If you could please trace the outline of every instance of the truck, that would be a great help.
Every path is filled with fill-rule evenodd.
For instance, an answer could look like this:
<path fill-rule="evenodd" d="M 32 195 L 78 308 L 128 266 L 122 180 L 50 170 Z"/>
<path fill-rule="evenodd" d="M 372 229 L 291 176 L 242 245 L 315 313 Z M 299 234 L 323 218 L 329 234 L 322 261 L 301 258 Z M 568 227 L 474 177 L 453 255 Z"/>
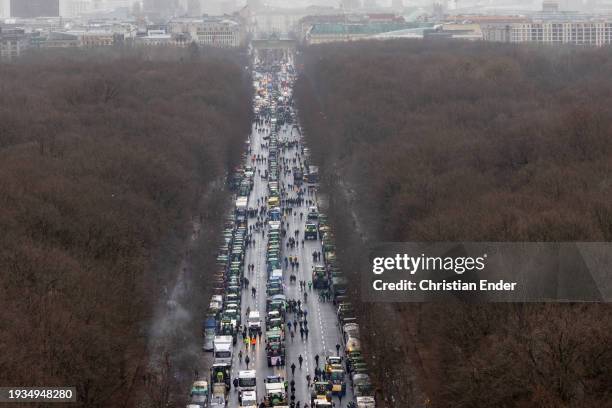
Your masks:
<path fill-rule="evenodd" d="M 251 331 L 257 332 L 261 331 L 261 319 L 259 311 L 250 311 L 248 318 L 248 329 Z"/>
<path fill-rule="evenodd" d="M 314 184 L 318 182 L 319 178 L 319 170 L 317 166 L 312 166 L 312 165 L 307 167 L 307 174 L 305 175 L 305 179 L 308 184 Z"/>
<path fill-rule="evenodd" d="M 307 222 L 305 226 L 304 239 L 307 240 L 317 240 L 318 238 L 318 228 L 316 224 L 311 222 Z"/>
<path fill-rule="evenodd" d="M 284 385 L 281 381 L 276 383 L 265 383 L 265 389 L 266 393 L 264 399 L 264 403 L 269 407 L 273 407 L 285 405 L 287 404 L 287 395 L 285 391 Z"/>
<path fill-rule="evenodd" d="M 247 213 L 248 197 L 244 196 L 241 196 L 236 199 L 235 212 L 236 210 L 236 220 L 238 224 L 246 223 L 248 214 Z"/>
<path fill-rule="evenodd" d="M 240 394 L 239 393 L 239 398 L 240 406 L 242 407 L 257 408 L 257 402 L 256 391 L 252 390 L 254 391 L 245 391 Z"/>
<path fill-rule="evenodd" d="M 307 215 L 307 220 L 310 222 L 314 223 L 318 222 L 319 217 L 318 210 L 316 206 L 310 206 Z"/>
<path fill-rule="evenodd" d="M 238 392 L 242 394 L 246 391 L 255 391 L 257 387 L 257 381 L 256 370 L 241 370 L 238 374 Z"/>
<path fill-rule="evenodd" d="M 216 335 L 216 331 L 217 323 L 215 318 L 209 317 L 204 321 L 203 326 L 203 332 L 204 338 L 203 351 L 214 351 L 214 339 Z"/>
<path fill-rule="evenodd" d="M 375 408 L 375 405 L 376 406 L 374 397 L 370 396 L 359 396 L 357 397 L 356 398 L 356 402 L 357 408 Z"/>
<path fill-rule="evenodd" d="M 329 383 L 324 381 L 318 381 L 313 384 L 311 390 L 311 406 L 331 407 L 332 394 Z M 318 400 L 319 404 L 316 404 Z M 330 404 L 328 405 L 324 403 Z"/>
<path fill-rule="evenodd" d="M 227 363 L 231 364 L 232 360 L 232 348 L 233 340 L 232 336 L 228 335 L 224 335 L 220 336 L 215 336 L 213 343 L 214 361 L 216 363 Z"/>
<path fill-rule="evenodd" d="M 208 382 L 203 380 L 196 380 L 193 384 L 190 392 L 191 402 L 200 406 L 203 407 L 207 405 L 209 392 Z"/>
<path fill-rule="evenodd" d="M 327 273 L 324 266 L 320 265 L 315 265 L 313 268 L 312 277 L 313 285 L 315 289 L 326 289 L 329 283 Z"/>
<path fill-rule="evenodd" d="M 273 280 L 281 280 L 281 282 L 283 278 L 283 274 L 282 269 L 273 269 L 269 274 L 268 279 Z"/>
<path fill-rule="evenodd" d="M 345 295 L 347 292 L 347 284 L 348 282 L 346 278 L 342 277 L 333 277 L 331 283 L 331 290 L 334 297 L 334 300 L 339 296 Z"/>
<path fill-rule="evenodd" d="M 343 370 L 340 365 L 340 367 L 336 367 L 332 368 L 328 374 L 329 381 L 331 388 L 332 393 L 336 395 L 342 395 L 342 396 L 346 394 L 346 389 L 345 374 Z"/>
<path fill-rule="evenodd" d="M 293 175 L 293 184 L 296 185 L 301 185 L 303 181 L 304 177 L 304 175 L 301 169 L 297 167 L 293 167 L 292 171 Z"/>
<path fill-rule="evenodd" d="M 352 383 L 354 395 L 357 397 L 364 396 L 370 396 L 373 390 L 371 381 L 369 375 L 361 373 L 356 373 L 352 375 Z"/>
<path fill-rule="evenodd" d="M 210 408 L 225 408 L 226 403 L 227 399 L 227 395 L 228 391 L 224 383 L 218 383 L 212 385 L 211 390 L 212 390 L 210 402 Z"/>
<path fill-rule="evenodd" d="M 279 207 L 273 207 L 275 208 L 271 208 L 268 212 L 268 218 L 273 221 L 281 221 L 281 211 Z"/>
<path fill-rule="evenodd" d="M 269 367 L 284 366 L 285 364 L 285 353 L 284 336 L 282 330 L 278 329 L 269 330 L 266 334 L 266 352 L 267 362 Z"/>
<path fill-rule="evenodd" d="M 212 389 L 215 390 L 215 387 L 220 387 L 222 386 L 226 388 L 226 392 L 230 389 L 231 381 L 230 382 L 231 368 L 231 363 L 223 362 L 215 362 L 211 367 L 211 379 Z"/>

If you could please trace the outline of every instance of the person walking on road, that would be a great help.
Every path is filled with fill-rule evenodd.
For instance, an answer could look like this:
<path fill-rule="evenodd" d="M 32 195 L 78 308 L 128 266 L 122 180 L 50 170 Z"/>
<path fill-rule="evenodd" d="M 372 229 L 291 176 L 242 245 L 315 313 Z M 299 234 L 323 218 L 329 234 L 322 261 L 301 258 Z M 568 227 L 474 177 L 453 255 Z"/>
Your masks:
<path fill-rule="evenodd" d="M 298 358 L 299 365 L 300 369 L 302 368 L 303 360 L 303 358 L 301 354 L 300 354 Z"/>
<path fill-rule="evenodd" d="M 316 365 L 317 368 L 319 364 L 319 358 L 320 358 L 318 354 L 317 353 L 314 357 Z"/>
<path fill-rule="evenodd" d="M 340 348 L 341 348 L 340 344 L 336 344 L 337 356 L 340 356 Z"/>
<path fill-rule="evenodd" d="M 249 362 L 250 364 L 250 359 L 248 355 L 245 358 L 246 369 L 248 370 Z"/>
<path fill-rule="evenodd" d="M 294 340 L 295 332 L 293 331 L 290 332 L 291 339 L 292 343 Z"/>
<path fill-rule="evenodd" d="M 292 375 L 294 375 L 296 367 L 295 363 L 292 363 L 290 367 L 291 369 Z"/>

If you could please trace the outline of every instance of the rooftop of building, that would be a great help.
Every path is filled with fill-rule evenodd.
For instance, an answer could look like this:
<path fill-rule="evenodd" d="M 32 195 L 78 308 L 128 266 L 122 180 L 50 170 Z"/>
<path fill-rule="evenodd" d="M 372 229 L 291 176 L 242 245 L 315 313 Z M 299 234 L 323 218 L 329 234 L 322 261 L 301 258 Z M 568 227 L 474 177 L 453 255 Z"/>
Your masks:
<path fill-rule="evenodd" d="M 342 23 L 330 23 L 314 24 L 310 31 L 311 34 L 320 35 L 338 34 L 357 35 L 372 35 L 387 32 L 413 28 L 418 28 L 423 26 L 423 23 L 418 23 L 414 22 L 410 23 L 404 22 L 369 22 L 367 23 L 350 23 L 346 24 Z"/>

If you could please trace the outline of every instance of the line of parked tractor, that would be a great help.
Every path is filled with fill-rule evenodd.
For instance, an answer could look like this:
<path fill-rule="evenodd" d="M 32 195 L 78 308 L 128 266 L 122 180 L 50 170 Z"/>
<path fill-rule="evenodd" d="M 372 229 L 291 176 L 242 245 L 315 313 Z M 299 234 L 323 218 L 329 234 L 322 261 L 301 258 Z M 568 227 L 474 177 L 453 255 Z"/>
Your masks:
<path fill-rule="evenodd" d="M 231 177 L 230 185 L 236 196 L 234 209 L 226 217 L 222 243 L 216 259 L 213 293 L 203 326 L 203 350 L 213 352 L 213 359 L 209 378 L 197 378 L 191 389 L 189 408 L 208 406 L 215 408 L 225 407 L 229 402 L 231 386 L 237 387 L 239 407 L 279 407 L 296 408 L 293 391 L 290 396 L 285 366 L 287 362 L 286 336 L 291 332 L 287 313 L 294 313 L 302 325 L 307 318 L 299 306 L 285 295 L 285 274 L 289 267 L 283 260 L 283 243 L 287 236 L 283 219 L 287 197 L 282 177 L 288 171 L 281 154 L 289 149 L 298 149 L 300 160 L 290 169 L 292 185 L 317 190 L 318 169 L 311 164 L 310 152 L 303 144 L 303 131 L 296 122 L 296 114 L 291 96 L 291 87 L 295 78 L 293 66 L 285 60 L 272 65 L 255 67 L 254 75 L 255 97 L 253 103 L 257 123 L 266 129 L 265 139 L 266 170 L 253 166 L 254 158 L 250 156 L 252 139 L 247 143 L 242 164 Z M 320 212 L 315 201 L 306 212 L 303 239 L 321 241 L 320 251 L 314 251 L 311 280 L 308 285 L 318 292 L 318 302 L 333 302 L 336 308 L 339 329 L 343 344 L 338 343 L 336 353 L 320 353 L 324 357 L 323 368 L 317 372 L 308 385 L 311 407 L 328 408 L 336 407 L 334 396 L 344 397 L 349 377 L 354 398 L 345 402 L 348 408 L 375 408 L 372 385 L 362 353 L 358 323 L 347 295 L 347 282 L 337 262 L 333 233 L 326 216 Z M 248 222 L 260 216 L 265 246 L 266 297 L 264 323 L 260 311 L 242 307 L 243 290 L 248 288 L 249 265 L 245 265 L 251 238 Z M 239 370 L 232 380 L 234 355 L 240 336 L 242 343 L 264 335 L 267 366 L 273 367 L 276 374 L 265 376 L 265 395 L 257 396 L 258 376 L 265 375 L 252 369 Z M 266 195 L 258 208 L 249 207 L 249 197 L 253 189 L 256 175 L 267 182 Z M 296 130 L 300 138 L 297 142 L 288 138 L 279 140 L 279 132 L 287 127 Z M 255 286 L 251 293 L 255 297 Z"/>

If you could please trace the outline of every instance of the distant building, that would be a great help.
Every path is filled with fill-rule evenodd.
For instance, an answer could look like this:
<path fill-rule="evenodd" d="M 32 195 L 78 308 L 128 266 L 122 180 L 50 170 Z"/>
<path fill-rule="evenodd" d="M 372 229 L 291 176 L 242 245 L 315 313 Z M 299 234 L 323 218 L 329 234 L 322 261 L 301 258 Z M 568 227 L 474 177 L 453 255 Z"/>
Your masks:
<path fill-rule="evenodd" d="M 363 23 L 344 22 L 340 23 L 318 23 L 313 25 L 306 36 L 305 42 L 308 44 L 317 44 L 333 42 L 351 41 L 371 38 L 381 34 L 411 28 L 416 27 L 416 25 L 411 23 L 391 22 L 369 22 Z"/>
<path fill-rule="evenodd" d="M 55 17 L 59 16 L 59 0 L 11 0 L 10 5 L 10 9 L 11 17 L 27 18 L 44 17 Z"/>
<path fill-rule="evenodd" d="M 81 44 L 78 35 L 73 33 L 59 32 L 50 32 L 46 37 L 40 41 L 38 46 L 41 48 L 51 49 L 62 48 L 78 48 Z"/>
<path fill-rule="evenodd" d="M 542 4 L 542 12 L 547 13 L 555 13 L 559 12 L 559 5 L 558 1 L 548 0 L 544 0 Z"/>
<path fill-rule="evenodd" d="M 331 7 L 309 6 L 310 7 L 292 9 L 265 7 L 252 11 L 249 23 L 249 31 L 253 33 L 256 37 L 265 38 L 272 34 L 284 37 L 294 33 L 299 32 L 299 23 L 302 18 L 313 15 L 321 15 L 338 14 L 338 10 Z"/>
<path fill-rule="evenodd" d="M 0 27 L 0 60 L 11 60 L 21 56 L 27 49 L 31 47 L 31 36 L 25 32 L 25 30 L 21 28 L 4 28 Z"/>
<path fill-rule="evenodd" d="M 305 41 L 306 37 L 308 33 L 315 24 L 340 24 L 346 21 L 346 16 L 342 14 L 331 14 L 329 15 L 309 15 L 302 18 L 297 23 L 295 32 L 297 36 L 300 41 Z"/>
<path fill-rule="evenodd" d="M 418 24 L 411 23 L 407 23 L 403 17 L 390 13 L 367 13 L 365 14 L 341 14 L 318 16 L 319 15 L 305 17 L 300 20 L 298 32 L 299 38 L 307 44 L 314 44 L 341 41 L 348 41 L 373 37 L 382 34 L 395 31 L 418 27 Z"/>
<path fill-rule="evenodd" d="M 244 45 L 246 38 L 244 26 L 237 21 L 223 17 L 207 17 L 203 18 L 176 18 L 171 20 L 168 24 L 169 32 L 173 35 L 186 34 L 189 42 L 194 41 L 199 45 L 204 46 L 212 46 L 225 48 L 230 47 L 238 47 Z"/>
<path fill-rule="evenodd" d="M 566 44 L 600 46 L 612 44 L 612 21 L 590 22 L 592 21 L 533 21 L 535 22 L 503 24 L 490 24 L 482 25 L 483 39 L 490 41 L 495 41 L 517 43 L 531 42 L 549 44 Z"/>
<path fill-rule="evenodd" d="M 238 47 L 242 45 L 244 36 L 241 27 L 237 22 L 231 20 L 223 19 L 217 21 L 211 20 L 205 21 L 197 32 L 197 41 L 199 45 L 205 45 L 225 48 L 230 47 Z"/>
<path fill-rule="evenodd" d="M 0 0 L 0 18 L 11 18 L 10 7 L 11 0 Z"/>
<path fill-rule="evenodd" d="M 140 46 L 168 46 L 175 45 L 173 39 L 172 35 L 167 34 L 165 30 L 148 30 L 146 36 L 139 36 L 135 38 L 135 45 Z"/>
<path fill-rule="evenodd" d="M 80 34 L 81 46 L 87 48 L 108 47 L 114 45 L 116 36 L 114 33 L 107 31 L 88 31 Z"/>
<path fill-rule="evenodd" d="M 510 42 L 537 42 L 553 44 L 597 45 L 596 46 L 612 44 L 612 22 L 562 22 L 558 23 L 550 22 L 533 22 L 533 23 L 513 25 L 510 35 Z"/>
<path fill-rule="evenodd" d="M 483 36 L 480 24 L 444 24 L 434 29 L 428 29 L 423 32 L 423 38 L 436 39 L 434 38 L 455 39 L 477 41 L 482 40 Z"/>
<path fill-rule="evenodd" d="M 80 16 L 88 12 L 92 11 L 94 3 L 90 0 L 62 0 L 60 3 L 60 16 L 65 17 L 75 17 Z"/>
<path fill-rule="evenodd" d="M 508 23 L 490 23 L 481 25 L 481 29 L 483 36 L 483 40 L 487 41 L 498 42 L 510 42 L 511 37 L 512 25 Z"/>

